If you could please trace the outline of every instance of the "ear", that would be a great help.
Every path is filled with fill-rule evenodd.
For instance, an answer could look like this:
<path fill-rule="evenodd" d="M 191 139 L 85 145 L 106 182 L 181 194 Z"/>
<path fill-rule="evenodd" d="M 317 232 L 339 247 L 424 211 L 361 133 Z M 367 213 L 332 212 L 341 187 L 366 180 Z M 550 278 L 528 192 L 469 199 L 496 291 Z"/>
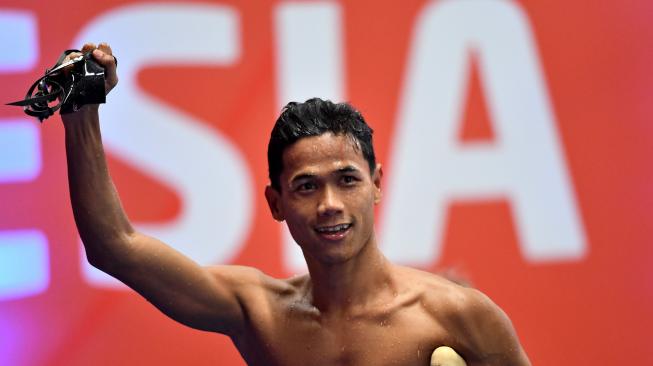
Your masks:
<path fill-rule="evenodd" d="M 271 213 L 274 219 L 279 222 L 284 221 L 284 217 L 280 205 L 280 193 L 274 188 L 269 184 L 265 189 L 265 196 Z"/>
<path fill-rule="evenodd" d="M 382 165 L 377 163 L 372 178 L 374 186 L 375 186 L 374 199 L 375 204 L 376 204 L 380 203 L 382 195 L 381 186 L 381 182 L 383 174 Z"/>

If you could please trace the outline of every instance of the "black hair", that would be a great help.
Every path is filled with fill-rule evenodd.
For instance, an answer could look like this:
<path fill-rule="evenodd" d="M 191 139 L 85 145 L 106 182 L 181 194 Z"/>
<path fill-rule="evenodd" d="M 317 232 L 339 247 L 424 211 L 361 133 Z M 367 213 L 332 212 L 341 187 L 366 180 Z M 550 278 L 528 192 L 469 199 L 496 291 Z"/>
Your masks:
<path fill-rule="evenodd" d="M 344 135 L 353 138 L 369 165 L 370 173 L 374 172 L 376 164 L 372 138 L 373 130 L 368 126 L 360 112 L 348 103 L 336 103 L 318 98 L 312 98 L 303 103 L 291 102 L 284 107 L 272 130 L 268 147 L 268 162 L 270 183 L 273 188 L 280 192 L 280 176 L 283 169 L 283 153 L 286 148 L 302 138 L 321 135 L 328 132 L 338 135 Z"/>

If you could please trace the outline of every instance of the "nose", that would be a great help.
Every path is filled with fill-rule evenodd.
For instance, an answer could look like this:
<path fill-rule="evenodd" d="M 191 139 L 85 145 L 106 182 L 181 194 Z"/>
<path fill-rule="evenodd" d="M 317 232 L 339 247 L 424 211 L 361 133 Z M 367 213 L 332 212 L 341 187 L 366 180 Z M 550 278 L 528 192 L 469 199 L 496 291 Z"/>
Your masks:
<path fill-rule="evenodd" d="M 318 204 L 318 216 L 333 216 L 339 214 L 343 212 L 343 203 L 339 195 L 337 190 L 327 185 L 324 188 Z"/>

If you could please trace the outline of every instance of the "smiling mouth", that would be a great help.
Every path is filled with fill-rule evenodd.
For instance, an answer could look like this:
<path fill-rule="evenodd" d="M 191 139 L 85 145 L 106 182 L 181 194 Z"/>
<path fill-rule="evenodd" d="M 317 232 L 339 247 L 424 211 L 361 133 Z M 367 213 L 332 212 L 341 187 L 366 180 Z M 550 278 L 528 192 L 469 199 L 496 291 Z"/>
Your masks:
<path fill-rule="evenodd" d="M 329 240 L 339 240 L 343 238 L 347 233 L 352 226 L 352 224 L 348 223 L 346 224 L 340 224 L 331 226 L 327 226 L 315 227 L 315 231 L 322 237 Z"/>

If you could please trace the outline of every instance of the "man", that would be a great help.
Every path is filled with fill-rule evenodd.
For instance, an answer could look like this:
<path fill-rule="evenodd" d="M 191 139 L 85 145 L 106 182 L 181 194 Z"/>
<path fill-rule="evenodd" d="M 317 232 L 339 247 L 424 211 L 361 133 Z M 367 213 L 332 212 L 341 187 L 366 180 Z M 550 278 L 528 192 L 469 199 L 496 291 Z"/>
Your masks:
<path fill-rule="evenodd" d="M 350 106 L 314 99 L 301 104 L 289 103 L 284 109 L 273 130 L 269 145 L 270 185 L 266 188 L 265 195 L 273 217 L 286 223 L 305 256 L 310 274 L 286 279 L 274 279 L 253 268 L 225 265 L 202 267 L 162 242 L 134 230 L 124 212 L 108 172 L 101 141 L 97 105 L 87 105 L 76 112 L 62 116 L 65 128 L 70 193 L 75 220 L 90 263 L 127 284 L 172 318 L 190 327 L 229 335 L 249 365 L 385 365 L 428 366 L 432 351 L 442 345 L 456 350 L 469 365 L 521 366 L 530 364 L 506 315 L 480 291 L 461 286 L 435 275 L 391 264 L 378 250 L 374 230 L 374 207 L 381 199 L 381 166 L 376 163 L 372 143 L 372 132 L 359 113 Z M 110 46 L 86 44 L 81 51 L 93 51 L 94 58 L 105 67 L 107 93 L 117 84 L 116 68 Z"/>

